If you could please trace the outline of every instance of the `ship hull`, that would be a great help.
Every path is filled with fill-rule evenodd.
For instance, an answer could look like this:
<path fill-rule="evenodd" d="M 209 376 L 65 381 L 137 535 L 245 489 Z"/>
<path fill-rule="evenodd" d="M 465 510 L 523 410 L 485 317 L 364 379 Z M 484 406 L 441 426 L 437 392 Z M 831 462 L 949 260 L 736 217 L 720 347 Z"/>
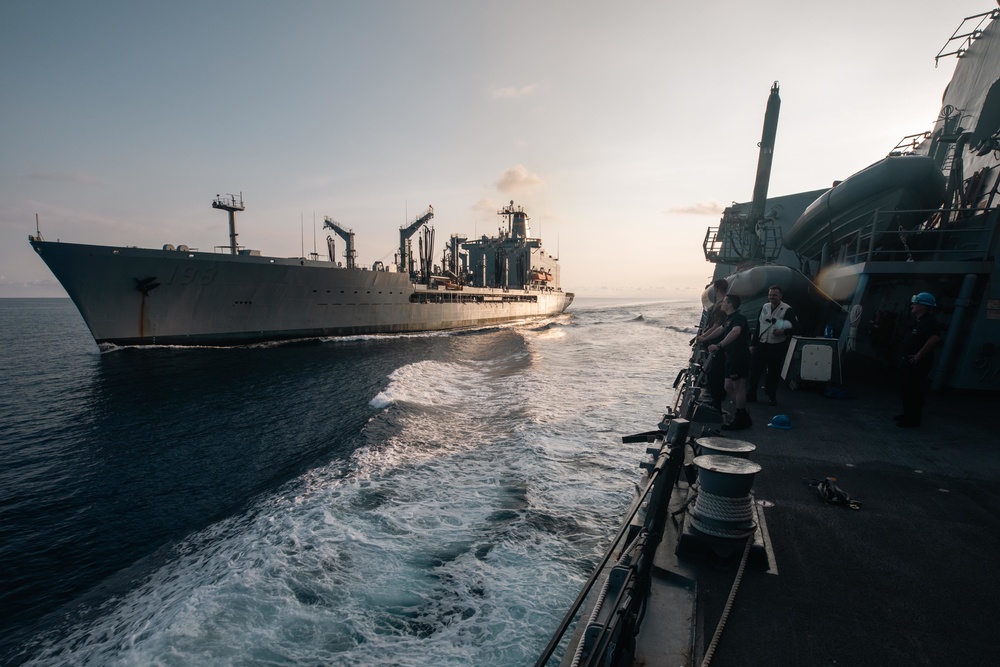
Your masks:
<path fill-rule="evenodd" d="M 66 290 L 99 345 L 234 345 L 265 341 L 366 334 L 415 332 L 467 328 L 559 314 L 572 302 L 573 295 L 557 289 L 506 290 L 489 288 L 449 289 L 413 284 L 404 273 L 341 268 L 327 262 L 302 259 L 58 243 L 32 239 L 30 243 Z"/>

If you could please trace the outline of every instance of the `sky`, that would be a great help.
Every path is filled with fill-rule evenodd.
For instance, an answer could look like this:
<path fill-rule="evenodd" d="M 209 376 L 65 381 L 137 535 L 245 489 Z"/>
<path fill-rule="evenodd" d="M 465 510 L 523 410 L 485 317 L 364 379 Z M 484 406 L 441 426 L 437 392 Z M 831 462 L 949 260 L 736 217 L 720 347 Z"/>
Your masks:
<path fill-rule="evenodd" d="M 584 297 L 671 298 L 698 295 L 714 271 L 701 250 L 707 227 L 717 225 L 725 205 L 751 200 L 767 96 L 777 80 L 782 100 L 769 191 L 774 196 L 826 187 L 884 157 L 902 137 L 931 129 L 956 58 L 934 59 L 965 17 L 995 9 L 991 0 L 843 0 L 835 4 L 780 0 L 479 2 L 455 0 L 386 1 L 129 0 L 5 0 L 0 9 L 0 230 L 0 297 L 66 296 L 27 242 L 37 220 L 46 240 L 155 248 L 171 242 L 205 250 L 228 243 L 228 216 L 210 207 L 216 194 L 242 193 L 247 210 L 237 216 L 240 243 L 272 256 L 297 256 L 325 248 L 322 219 L 328 215 L 356 233 L 358 263 L 392 262 L 400 227 L 433 205 L 438 246 L 453 232 L 473 237 L 497 231 L 497 209 L 512 200 L 529 212 L 531 232 L 561 261 L 563 288 Z"/>

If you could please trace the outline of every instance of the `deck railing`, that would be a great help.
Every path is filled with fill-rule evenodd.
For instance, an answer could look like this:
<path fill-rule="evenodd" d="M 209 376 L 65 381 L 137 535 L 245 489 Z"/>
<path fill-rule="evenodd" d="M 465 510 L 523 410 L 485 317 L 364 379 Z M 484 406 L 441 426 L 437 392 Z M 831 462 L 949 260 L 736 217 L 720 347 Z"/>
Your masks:
<path fill-rule="evenodd" d="M 757 259 L 769 262 L 776 258 L 782 247 L 782 235 L 780 227 L 766 226 L 761 228 L 762 235 L 758 235 L 757 231 L 749 228 L 741 222 L 724 222 L 717 227 L 708 227 L 703 245 L 706 260 L 714 263 L 737 264 L 746 260 Z"/>
<path fill-rule="evenodd" d="M 649 452 L 657 451 L 656 461 L 642 464 L 649 472 L 648 484 L 635 498 L 616 536 L 581 591 L 543 652 L 534 667 L 545 667 L 564 640 L 567 632 L 580 613 L 586 601 L 594 594 L 598 595 L 572 656 L 566 655 L 562 663 L 581 667 L 604 665 L 632 664 L 636 630 L 645 610 L 655 550 L 661 539 L 672 490 L 680 481 L 690 424 L 686 419 L 677 418 L 670 421 L 666 431 L 659 431 L 623 437 L 623 442 L 650 442 Z M 609 568 L 609 562 L 617 550 L 619 554 L 617 562 Z M 638 517 L 644 509 L 645 513 L 640 525 Z M 603 575 L 603 587 L 596 588 Z"/>
<path fill-rule="evenodd" d="M 982 36 L 984 26 L 989 20 L 993 20 L 1000 16 L 1000 9 L 993 9 L 992 11 L 966 17 L 941 49 L 935 58 L 935 68 L 940 59 L 946 57 L 954 55 L 959 58 L 964 57 L 974 41 Z M 948 48 L 953 50 L 945 52 Z"/>
<path fill-rule="evenodd" d="M 993 250 L 996 231 L 996 216 L 998 209 L 960 209 L 940 209 L 933 211 L 875 211 L 866 213 L 848 222 L 846 226 L 857 226 L 858 230 L 852 239 L 841 239 L 838 244 L 839 262 L 849 264 L 877 261 L 981 261 L 990 259 Z M 904 229 L 886 222 L 886 217 L 904 216 L 912 218 L 921 214 L 928 222 L 911 229 Z"/>

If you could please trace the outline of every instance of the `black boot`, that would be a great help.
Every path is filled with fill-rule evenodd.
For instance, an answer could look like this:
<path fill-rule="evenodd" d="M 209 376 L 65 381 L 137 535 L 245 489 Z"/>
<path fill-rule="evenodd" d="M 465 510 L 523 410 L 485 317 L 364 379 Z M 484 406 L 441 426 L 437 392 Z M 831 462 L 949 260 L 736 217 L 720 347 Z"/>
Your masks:
<path fill-rule="evenodd" d="M 752 421 L 748 412 L 746 409 L 737 409 L 737 410 L 732 421 L 727 424 L 722 425 L 722 430 L 739 430 L 751 427 L 752 425 Z"/>

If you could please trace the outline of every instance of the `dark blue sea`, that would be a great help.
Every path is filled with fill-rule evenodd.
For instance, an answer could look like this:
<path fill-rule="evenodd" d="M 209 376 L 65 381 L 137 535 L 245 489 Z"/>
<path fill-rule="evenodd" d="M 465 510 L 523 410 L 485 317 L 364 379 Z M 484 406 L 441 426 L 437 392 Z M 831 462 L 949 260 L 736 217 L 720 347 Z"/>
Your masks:
<path fill-rule="evenodd" d="M 654 428 L 672 394 L 672 380 L 686 360 L 700 308 L 696 301 L 647 303 L 578 299 L 568 313 L 547 321 L 455 333 L 361 337 L 229 348 L 124 348 L 100 352 L 70 300 L 0 298 L 0 665 L 521 665 L 534 663 L 611 539 L 632 497 L 644 448 L 621 444 L 621 436 Z"/>

